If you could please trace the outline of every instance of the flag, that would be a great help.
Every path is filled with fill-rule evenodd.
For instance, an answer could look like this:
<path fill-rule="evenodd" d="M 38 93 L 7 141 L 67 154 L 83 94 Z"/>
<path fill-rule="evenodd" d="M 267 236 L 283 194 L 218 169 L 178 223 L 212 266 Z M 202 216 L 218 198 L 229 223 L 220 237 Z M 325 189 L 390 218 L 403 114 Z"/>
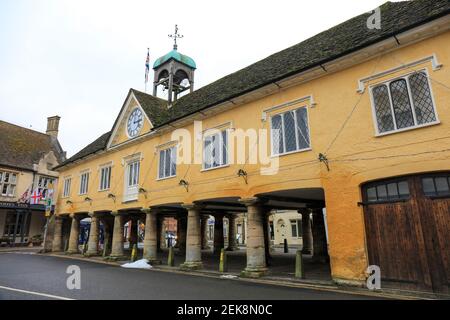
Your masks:
<path fill-rule="evenodd" d="M 148 49 L 147 56 L 145 66 L 145 83 L 149 82 L 148 81 L 149 69 L 150 58 L 149 53 L 149 47 Z"/>
<path fill-rule="evenodd" d="M 18 200 L 18 203 L 29 203 L 31 194 L 32 185 L 30 185 L 25 191 L 22 195 Z"/>
<path fill-rule="evenodd" d="M 38 189 L 35 189 L 32 194 L 31 197 L 30 205 L 31 204 L 39 204 L 40 200 L 41 200 L 42 196 Z"/>

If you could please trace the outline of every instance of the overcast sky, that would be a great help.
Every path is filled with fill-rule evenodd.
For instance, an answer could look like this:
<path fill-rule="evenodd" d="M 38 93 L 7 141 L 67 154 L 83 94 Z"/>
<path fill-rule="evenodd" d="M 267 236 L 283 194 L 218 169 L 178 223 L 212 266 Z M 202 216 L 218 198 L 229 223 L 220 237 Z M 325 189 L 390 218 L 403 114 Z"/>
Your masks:
<path fill-rule="evenodd" d="M 69 157 L 105 132 L 110 130 L 130 87 L 143 91 L 146 51 L 149 46 L 151 63 L 172 49 L 172 40 L 168 38 L 176 22 L 184 38 L 178 41 L 180 52 L 188 55 L 196 61 L 196 89 L 314 35 L 354 16 L 371 10 L 382 4 L 386 0 L 324 0 L 304 1 L 294 0 L 246 1 L 242 0 L 212 1 L 172 1 L 129 0 L 125 1 L 65 0 L 0 0 L 0 119 L 40 131 L 45 132 L 47 116 L 57 115 L 61 116 L 59 139 Z"/>

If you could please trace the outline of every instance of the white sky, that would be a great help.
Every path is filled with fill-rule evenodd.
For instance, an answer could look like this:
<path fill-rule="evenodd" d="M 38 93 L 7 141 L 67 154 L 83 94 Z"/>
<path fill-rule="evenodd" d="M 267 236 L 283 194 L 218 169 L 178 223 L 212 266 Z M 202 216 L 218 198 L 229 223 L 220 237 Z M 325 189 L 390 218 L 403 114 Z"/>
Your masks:
<path fill-rule="evenodd" d="M 89 0 L 0 0 L 0 119 L 45 133 L 47 116 L 57 115 L 61 116 L 59 139 L 69 157 L 105 132 L 110 130 L 130 87 L 143 91 L 146 51 L 150 47 L 151 66 L 155 59 L 171 50 L 173 42 L 167 36 L 177 23 L 184 38 L 178 41 L 179 51 L 192 57 L 197 63 L 195 87 L 198 88 L 316 34 L 361 13 L 369 11 L 382 4 L 386 0 L 316 0 L 312 1 L 278 0 L 246 1 L 242 0 L 212 1 Z M 151 72 L 149 87 L 153 81 Z"/>

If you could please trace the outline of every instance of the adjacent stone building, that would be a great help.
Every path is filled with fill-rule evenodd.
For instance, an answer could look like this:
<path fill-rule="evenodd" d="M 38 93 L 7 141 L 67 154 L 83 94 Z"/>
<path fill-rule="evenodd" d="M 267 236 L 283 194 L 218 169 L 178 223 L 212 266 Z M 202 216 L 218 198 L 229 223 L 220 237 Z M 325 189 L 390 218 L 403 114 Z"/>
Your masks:
<path fill-rule="evenodd" d="M 57 188 L 58 173 L 52 169 L 65 160 L 65 154 L 57 138 L 60 117 L 56 116 L 48 118 L 48 124 L 46 134 L 37 131 L 22 127 L 0 120 L 0 236 L 2 245 L 25 245 L 31 242 L 38 244 L 43 241 L 45 220 L 44 214 L 45 208 L 44 203 L 46 199 L 49 186 L 53 184 L 54 188 Z M 43 195 L 40 203 L 30 204 L 28 200 L 35 189 Z"/>

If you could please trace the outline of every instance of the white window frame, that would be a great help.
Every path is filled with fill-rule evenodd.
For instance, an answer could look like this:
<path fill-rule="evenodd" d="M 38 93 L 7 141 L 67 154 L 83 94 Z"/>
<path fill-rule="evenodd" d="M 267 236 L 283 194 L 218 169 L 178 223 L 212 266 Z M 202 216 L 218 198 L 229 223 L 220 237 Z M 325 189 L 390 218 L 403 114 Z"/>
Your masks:
<path fill-rule="evenodd" d="M 160 149 L 156 152 L 158 152 L 159 161 L 157 175 L 157 180 L 162 180 L 171 178 L 176 177 L 177 173 L 177 146 L 175 145 L 164 149 Z M 161 160 L 161 156 L 164 151 L 165 155 L 164 158 L 167 154 L 167 150 L 168 152 L 169 150 L 170 158 L 171 156 L 169 165 L 170 167 L 168 176 L 165 176 L 165 160 L 163 163 Z M 175 167 L 174 172 L 173 174 L 171 169 L 173 164 L 173 155 L 175 158 Z M 161 171 L 161 166 L 163 165 L 164 167 L 162 170 L 163 174 L 162 176 L 160 175 Z"/>
<path fill-rule="evenodd" d="M 111 186 L 112 170 L 112 163 L 108 163 L 100 166 L 99 167 L 99 184 L 98 191 L 100 192 L 109 190 Z M 103 174 L 106 169 L 108 173 L 105 177 L 104 174 Z M 104 182 L 104 177 L 107 180 L 105 181 Z"/>
<path fill-rule="evenodd" d="M 226 167 L 230 166 L 229 160 L 230 162 L 229 156 L 230 136 L 228 128 L 222 129 L 214 129 L 210 129 L 215 132 L 208 133 L 208 129 L 203 136 L 202 143 L 203 152 L 202 153 L 202 172 Z M 211 167 L 207 168 L 205 167 L 206 163 L 206 150 L 205 146 L 206 144 L 206 140 L 217 134 L 219 137 L 219 154 L 220 164 L 213 167 L 214 159 L 211 158 Z M 226 156 L 226 161 L 227 162 L 223 163 L 223 132 L 225 132 L 226 136 L 227 143 L 225 147 L 227 153 Z M 208 157 L 212 157 L 212 151 L 210 156 Z"/>
<path fill-rule="evenodd" d="M 375 130 L 375 136 L 383 136 L 397 133 L 407 131 L 439 124 L 440 122 L 438 115 L 434 96 L 429 75 L 427 68 L 416 70 L 397 77 L 392 78 L 386 81 L 380 82 L 369 86 L 370 98 L 372 113 L 373 122 Z M 427 78 L 427 81 L 430 92 L 433 109 L 436 119 L 435 121 L 427 123 L 421 124 L 417 124 L 416 114 L 410 86 L 408 78 L 412 75 L 419 72 L 424 72 Z M 405 128 L 397 129 L 397 124 L 395 118 L 390 88 L 390 83 L 401 79 L 405 79 L 408 91 L 408 96 L 411 106 L 411 111 L 413 116 L 414 126 L 407 127 Z M 375 101 L 373 95 L 373 89 L 381 85 L 387 85 L 389 99 L 392 118 L 393 119 L 394 129 L 389 131 L 381 132 L 379 131 L 377 118 L 376 114 Z"/>
<path fill-rule="evenodd" d="M 89 170 L 87 171 L 80 172 L 80 182 L 79 191 L 79 195 L 83 195 L 88 194 L 89 186 L 90 171 Z M 84 180 L 83 180 L 83 176 L 85 176 L 88 178 Z M 85 186 L 83 189 L 83 182 L 85 182 Z"/>
<path fill-rule="evenodd" d="M 309 109 L 307 105 L 301 106 L 296 108 L 284 111 L 270 115 L 269 119 L 270 125 L 270 141 L 271 157 L 281 156 L 296 153 L 308 151 L 312 151 L 311 134 L 311 130 L 309 116 Z M 301 108 L 305 108 L 307 117 L 308 132 L 309 138 L 309 147 L 305 148 L 298 149 L 287 152 L 285 151 L 281 153 L 274 153 L 273 139 L 273 135 L 272 118 L 279 115 L 281 118 L 281 133 L 283 136 L 283 150 L 286 150 L 286 144 L 284 124 L 284 114 L 288 112 L 295 112 Z M 299 146 L 299 140 L 297 127 L 298 127 L 297 121 L 297 117 L 294 115 L 295 127 L 295 131 L 296 143 L 297 149 Z"/>
<path fill-rule="evenodd" d="M 290 219 L 290 225 L 291 237 L 293 238 L 297 238 L 297 239 L 301 238 L 300 232 L 300 226 L 301 220 L 299 219 Z M 297 235 L 295 237 L 292 233 L 292 225 L 295 225 Z"/>
<path fill-rule="evenodd" d="M 44 192 L 47 196 L 48 192 L 48 188 L 50 183 L 52 183 L 54 188 L 54 186 L 56 179 L 52 177 L 44 176 L 39 176 L 37 182 L 38 180 L 37 185 L 38 191 L 41 195 L 41 199 L 44 200 L 46 200 L 46 196 L 44 198 L 43 194 Z"/>
<path fill-rule="evenodd" d="M 0 184 L 0 196 L 3 197 L 15 197 L 18 181 L 19 174 L 20 173 L 11 171 L 1 170 L 0 173 L 1 173 Z M 8 175 L 8 182 L 5 182 L 5 177 L 7 173 Z M 3 193 L 3 189 L 6 184 L 6 193 Z M 15 178 L 14 182 L 10 181 L 13 176 Z M 12 193 L 11 191 L 12 188 Z"/>
<path fill-rule="evenodd" d="M 63 198 L 66 198 L 70 197 L 71 187 L 72 177 L 70 176 L 66 177 L 64 177 L 63 188 Z"/>

